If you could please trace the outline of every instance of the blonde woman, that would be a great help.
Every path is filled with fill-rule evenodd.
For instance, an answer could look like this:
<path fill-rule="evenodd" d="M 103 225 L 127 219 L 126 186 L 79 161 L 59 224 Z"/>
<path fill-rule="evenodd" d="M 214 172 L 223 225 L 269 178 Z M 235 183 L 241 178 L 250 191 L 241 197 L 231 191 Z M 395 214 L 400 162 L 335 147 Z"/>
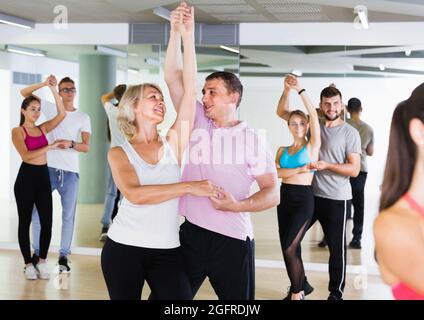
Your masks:
<path fill-rule="evenodd" d="M 210 196 L 218 193 L 218 189 L 208 181 L 180 182 L 180 168 L 184 149 L 188 141 L 194 118 L 196 98 L 196 62 L 194 42 L 194 13 L 192 7 L 178 17 L 177 21 L 172 22 L 177 26 L 182 38 L 184 47 L 184 61 L 183 78 L 185 89 L 177 117 L 167 136 L 163 137 L 159 135 L 157 125 L 163 121 L 166 110 L 161 89 L 156 85 L 147 83 L 128 87 L 119 105 L 118 122 L 128 141 L 121 145 L 110 150 L 108 157 L 114 181 L 124 197 L 114 222 L 108 232 L 108 238 L 103 249 L 101 260 L 103 273 L 111 299 L 140 299 L 144 283 L 146 280 L 155 299 L 192 299 L 192 292 L 183 265 L 180 254 L 178 207 L 178 198 L 183 195 Z"/>

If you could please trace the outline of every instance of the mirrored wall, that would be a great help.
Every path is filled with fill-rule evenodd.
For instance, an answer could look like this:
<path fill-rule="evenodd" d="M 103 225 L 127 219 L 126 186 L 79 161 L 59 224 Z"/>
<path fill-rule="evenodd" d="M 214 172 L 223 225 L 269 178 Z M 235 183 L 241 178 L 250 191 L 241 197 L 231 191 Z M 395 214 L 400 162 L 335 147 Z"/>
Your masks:
<path fill-rule="evenodd" d="M 2 183 L 2 195 L 0 200 L 2 211 L 0 218 L 0 243 L 17 247 L 17 213 L 13 187 L 21 160 L 10 139 L 10 130 L 19 123 L 21 101 L 20 90 L 26 86 L 43 81 L 49 75 L 53 73 L 59 80 L 67 75 L 75 81 L 77 89 L 75 100 L 75 105 L 91 115 L 92 132 L 90 152 L 95 152 L 93 143 L 107 144 L 106 115 L 100 102 L 100 95 L 92 97 L 90 105 L 86 105 L 87 88 L 82 88 L 80 83 L 86 83 L 85 78 L 95 79 L 88 86 L 96 89 L 96 75 L 90 74 L 92 65 L 82 64 L 85 58 L 89 56 L 93 64 L 100 63 L 100 57 L 108 56 L 113 57 L 113 63 L 116 67 L 116 73 L 107 75 L 114 79 L 114 84 L 136 84 L 145 82 L 156 83 L 163 89 L 167 111 L 165 120 L 159 128 L 165 132 L 174 121 L 176 115 L 171 105 L 171 101 L 164 80 L 163 68 L 166 46 L 138 44 L 126 45 L 100 45 L 26 45 L 12 46 L 0 45 L 0 87 L 3 105 L 6 112 L 1 124 L 2 135 L 7 143 L 2 144 L 3 155 L 9 155 L 1 159 L 1 177 L 8 183 Z M 93 173 L 81 170 L 80 176 L 79 200 L 77 208 L 72 248 L 101 248 L 104 242 L 98 241 L 102 226 L 100 222 L 104 208 L 103 203 L 104 197 L 94 201 L 85 201 L 87 193 L 99 190 L 104 195 L 106 187 L 104 181 L 90 189 L 84 186 L 85 181 L 96 178 Z M 200 46 L 196 48 L 198 67 L 198 89 L 200 99 L 204 79 L 210 72 L 228 69 L 235 73 L 239 74 L 239 57 L 237 46 L 231 51 L 215 46 Z M 53 196 L 54 213 L 53 218 L 53 228 L 51 245 L 52 251 L 59 246 L 61 230 L 61 205 L 59 195 L 54 191 Z M 80 154 L 80 167 L 89 160 L 103 167 L 106 162 L 105 156 L 100 159 L 91 158 L 86 154 Z M 48 101 L 54 102 L 53 96 L 46 87 L 35 92 L 39 97 Z M 98 82 L 105 80 L 99 75 Z M 46 119 L 41 115 L 40 122 Z M 89 70 L 84 70 L 83 65 Z M 112 86 L 107 90 L 113 90 Z M 11 52 L 11 48 L 16 50 Z"/>
<path fill-rule="evenodd" d="M 289 146 L 293 141 L 285 121 L 276 116 L 277 105 L 283 89 L 284 76 L 288 73 L 299 74 L 299 81 L 306 90 L 316 107 L 319 107 L 320 91 L 332 83 L 341 91 L 345 105 L 351 97 L 358 97 L 362 102 L 362 120 L 373 126 L 375 138 L 375 151 L 373 156 L 368 158 L 369 171 L 366 186 L 365 218 L 362 245 L 362 250 L 348 249 L 346 262 L 351 265 L 361 265 L 374 266 L 374 246 L 372 232 L 372 224 L 378 210 L 379 188 L 382 178 L 388 143 L 389 129 L 392 113 L 397 103 L 407 98 L 415 87 L 424 81 L 424 50 L 414 47 L 387 46 L 383 47 L 361 46 L 244 46 L 240 47 L 240 74 L 244 87 L 244 95 L 240 110 L 241 118 L 245 119 L 251 127 L 266 130 L 269 144 L 274 155 L 280 146 Z M 279 240 L 276 208 L 253 216 L 256 240 L 256 258 L 283 261 Z M 302 247 L 302 255 L 305 262 L 328 263 L 328 249 L 317 247 L 323 236 L 321 228 L 317 222 L 305 236 Z M 305 110 L 301 100 L 295 91 L 290 94 L 290 108 Z M 348 244 L 352 237 L 353 221 L 349 219 L 346 227 Z"/>
<path fill-rule="evenodd" d="M 321 89 L 333 83 L 342 92 L 344 104 L 352 97 L 358 97 L 362 102 L 363 108 L 362 119 L 374 128 L 375 138 L 375 154 L 368 159 L 369 171 L 366 187 L 365 220 L 362 250 L 349 250 L 347 256 L 349 265 L 375 265 L 373 253 L 372 223 L 377 213 L 378 201 L 388 142 L 388 133 L 392 111 L 398 102 L 407 98 L 414 87 L 424 81 L 424 52 L 415 47 L 395 47 L 347 46 L 243 46 L 232 51 L 216 46 L 197 46 L 199 99 L 205 76 L 215 71 L 230 71 L 240 75 L 244 88 L 243 99 L 239 109 L 239 116 L 252 128 L 265 130 L 271 150 L 275 153 L 279 146 L 287 146 L 293 142 L 285 122 L 276 116 L 277 103 L 282 93 L 284 75 L 288 73 L 299 74 L 299 80 L 318 108 Z M 0 242 L 9 243 L 17 246 L 17 215 L 13 192 L 13 184 L 21 161 L 10 141 L 10 129 L 19 122 L 19 107 L 22 100 L 19 91 L 28 84 L 41 81 L 51 74 L 55 74 L 58 79 L 68 75 L 77 82 L 76 104 L 80 105 L 79 86 L 81 75 L 80 63 L 81 57 L 95 55 L 112 55 L 116 57 L 115 83 L 135 84 L 145 82 L 158 83 L 164 90 L 165 102 L 168 106 L 167 116 L 160 128 L 167 131 L 175 116 L 163 77 L 163 65 L 166 47 L 159 45 L 94 46 L 90 45 L 29 45 L 25 48 L 41 51 L 47 55 L 35 57 L 7 51 L 0 45 L 0 90 L 6 112 L 2 120 L 1 130 L 8 143 L 2 145 L 3 154 L 9 154 L 9 158 L 3 156 L 1 178 L 9 183 L 2 184 L 2 196 L 0 200 L 3 213 L 0 217 Z M 101 228 L 100 220 L 103 213 L 103 201 L 89 203 L 79 201 L 77 209 L 73 248 L 101 248 L 103 244 L 99 239 Z M 252 215 L 256 241 L 256 258 L 282 262 L 282 256 L 279 241 L 276 208 Z M 328 263 L 328 249 L 316 246 L 322 237 L 322 230 L 317 223 L 308 232 L 303 242 L 303 258 L 305 262 Z M 52 247 L 57 247 L 60 242 L 61 210 L 59 196 L 54 192 L 54 217 Z M 102 119 L 94 121 L 99 126 L 92 129 L 100 142 L 107 144 L 103 121 L 107 121 L 104 113 Z M 304 109 L 298 96 L 292 92 L 289 105 L 293 109 Z M 48 101 L 53 99 L 48 89 L 43 89 L 37 94 Z M 351 240 L 352 220 L 347 223 L 347 241 Z M 95 103 L 88 108 L 102 108 L 99 96 Z M 86 155 L 80 155 L 80 162 L 86 161 Z M 106 189 L 103 184 L 97 188 Z"/>

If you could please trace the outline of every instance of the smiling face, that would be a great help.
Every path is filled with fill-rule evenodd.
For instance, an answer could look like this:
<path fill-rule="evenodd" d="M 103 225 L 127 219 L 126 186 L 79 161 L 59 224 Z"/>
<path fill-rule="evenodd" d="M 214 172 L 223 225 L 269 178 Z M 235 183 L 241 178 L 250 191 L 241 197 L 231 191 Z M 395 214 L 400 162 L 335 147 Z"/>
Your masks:
<path fill-rule="evenodd" d="M 165 114 L 166 110 L 162 93 L 157 89 L 150 86 L 146 86 L 141 96 L 143 96 L 138 101 L 135 108 L 135 113 L 139 115 L 144 120 L 148 120 L 152 121 L 157 124 L 161 123 L 164 119 Z"/>
<path fill-rule="evenodd" d="M 22 108 L 21 111 L 26 121 L 32 122 L 36 122 L 40 116 L 41 110 L 41 106 L 39 101 L 35 100 L 32 100 L 26 108 Z"/>
<path fill-rule="evenodd" d="M 295 114 L 290 117 L 288 122 L 288 126 L 291 133 L 295 139 L 304 139 L 308 130 L 309 126 L 307 119 L 305 117 Z"/>
<path fill-rule="evenodd" d="M 328 121 L 332 121 L 336 120 L 340 117 L 342 110 L 342 104 L 341 97 L 338 95 L 330 97 L 322 97 L 322 99 L 320 105 L 322 111 L 325 117 Z"/>
<path fill-rule="evenodd" d="M 229 113 L 235 111 L 237 103 L 239 99 L 239 95 L 235 92 L 233 93 L 228 90 L 223 79 L 215 78 L 210 80 L 206 81 L 202 91 L 203 95 L 202 100 L 204 107 L 206 117 L 213 120 L 218 120 L 224 118 L 226 118 Z"/>
<path fill-rule="evenodd" d="M 76 93 L 76 88 L 74 83 L 72 82 L 63 82 L 59 84 L 59 94 L 61 97 L 64 103 L 73 103 Z"/>

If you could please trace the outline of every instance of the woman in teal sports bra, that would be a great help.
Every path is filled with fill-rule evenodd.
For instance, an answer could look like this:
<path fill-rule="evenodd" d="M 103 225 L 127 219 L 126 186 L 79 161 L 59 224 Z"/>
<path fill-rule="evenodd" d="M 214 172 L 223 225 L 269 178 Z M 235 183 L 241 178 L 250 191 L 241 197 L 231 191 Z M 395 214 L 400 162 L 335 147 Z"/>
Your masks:
<path fill-rule="evenodd" d="M 294 141 L 291 146 L 278 148 L 276 159 L 276 164 L 279 178 L 282 178 L 280 193 L 281 201 L 277 208 L 280 242 L 287 271 L 291 285 L 286 299 L 297 300 L 302 300 L 306 294 L 311 293 L 313 289 L 306 281 L 302 259 L 299 253 L 302 240 L 307 230 L 313 215 L 314 207 L 314 198 L 311 185 L 314 173 L 310 169 L 310 163 L 317 161 L 321 142 L 318 116 L 316 111 L 305 91 L 300 85 L 296 77 L 288 74 L 284 82 L 284 91 L 277 108 L 277 114 L 288 122 L 288 126 Z M 299 94 L 308 113 L 309 118 L 302 110 L 288 111 L 289 92 L 291 88 Z M 311 136 L 308 141 L 306 137 L 309 127 Z"/>
<path fill-rule="evenodd" d="M 399 103 L 393 114 L 391 125 L 386 164 L 380 200 L 380 213 L 374 222 L 374 231 L 376 255 L 382 278 L 391 287 L 394 298 L 398 300 L 424 300 L 424 177 L 424 82 L 414 90 L 408 99 Z"/>

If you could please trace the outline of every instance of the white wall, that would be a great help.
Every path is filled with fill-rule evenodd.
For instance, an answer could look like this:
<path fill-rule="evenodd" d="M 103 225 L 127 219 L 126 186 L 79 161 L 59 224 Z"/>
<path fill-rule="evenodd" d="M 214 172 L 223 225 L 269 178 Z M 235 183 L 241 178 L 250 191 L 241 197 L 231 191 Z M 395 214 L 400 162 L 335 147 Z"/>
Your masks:
<path fill-rule="evenodd" d="M 409 45 L 422 45 L 421 31 L 424 27 L 424 22 L 392 22 L 388 23 L 384 22 L 376 23 L 371 21 L 369 24 L 369 29 L 355 28 L 354 17 L 352 14 L 352 22 L 340 23 L 333 22 L 313 23 L 240 23 L 240 45 L 269 45 L 273 46 L 280 45 L 367 45 L 375 46 L 382 45 L 398 45 L 402 46 Z"/>
<path fill-rule="evenodd" d="M 352 97 L 357 97 L 362 101 L 363 111 L 362 119 L 373 127 L 375 135 L 375 151 L 374 156 L 368 158 L 369 170 L 367 185 L 368 192 L 377 192 L 382 179 L 387 150 L 390 124 L 392 113 L 398 102 L 407 98 L 415 87 L 424 81 L 424 78 L 345 78 L 332 79 L 328 78 L 300 78 L 302 86 L 306 88 L 313 102 L 318 106 L 320 91 L 333 81 L 341 91 L 345 103 Z M 269 143 L 273 153 L 277 150 L 279 146 L 292 144 L 292 139 L 285 122 L 277 117 L 276 108 L 282 92 L 283 80 L 278 78 L 263 78 L 241 77 L 244 88 L 244 95 L 240 108 L 241 119 L 247 120 L 249 125 L 254 128 L 266 130 Z M 301 101 L 296 93 L 292 92 L 290 99 L 291 108 L 295 109 L 299 108 L 304 109 Z"/>
<path fill-rule="evenodd" d="M 11 72 L 7 70 L 3 70 L 0 65 L 0 95 L 3 106 L 2 107 L 2 115 L 0 118 L 0 137 L 1 141 L 0 148 L 0 182 L 0 202 L 7 201 L 9 193 L 10 186 L 9 179 L 9 169 L 10 159 L 8 155 L 9 153 L 11 143 L 10 124 L 9 118 L 10 111 L 8 107 L 10 104 L 10 94 L 9 90 L 11 82 Z"/>
<path fill-rule="evenodd" d="M 19 28 L 5 24 L 0 24 L 0 43 L 19 44 L 108 44 L 128 44 L 129 36 L 129 25 L 126 23 L 67 23 L 65 28 L 58 28 L 58 25 L 51 23 L 36 23 L 35 29 L 27 29 Z"/>

